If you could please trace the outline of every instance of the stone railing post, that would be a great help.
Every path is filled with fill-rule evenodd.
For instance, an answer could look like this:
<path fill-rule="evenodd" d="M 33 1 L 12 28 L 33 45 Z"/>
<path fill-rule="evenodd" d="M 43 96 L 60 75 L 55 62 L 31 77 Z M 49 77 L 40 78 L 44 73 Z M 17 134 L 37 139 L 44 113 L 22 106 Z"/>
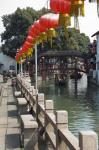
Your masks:
<path fill-rule="evenodd" d="M 32 89 L 32 94 L 36 99 L 36 97 L 38 93 L 38 89 L 34 89 L 36 88 Z"/>
<path fill-rule="evenodd" d="M 53 127 L 51 127 L 49 122 L 48 122 L 46 114 L 45 115 L 45 136 L 46 144 L 47 148 L 45 149 L 52 150 L 53 150 L 53 148 L 51 144 L 47 139 L 46 141 L 47 137 L 47 133 L 49 133 L 49 136 L 53 129 L 51 128 Z M 54 111 L 54 104 L 53 100 L 45 100 L 45 109 L 46 113 L 52 113 L 53 115 Z"/>
<path fill-rule="evenodd" d="M 38 103 L 39 104 L 44 105 L 44 93 L 38 93 L 37 97 Z"/>
<path fill-rule="evenodd" d="M 37 99 L 36 105 L 36 109 L 35 107 L 36 111 L 36 117 L 38 121 L 38 116 L 40 112 L 38 105 L 40 105 L 44 106 L 44 93 L 38 93 L 37 97 L 36 101 Z"/>
<path fill-rule="evenodd" d="M 79 134 L 79 142 L 80 150 L 98 150 L 98 138 L 97 134 L 93 131 L 81 131 Z"/>
<path fill-rule="evenodd" d="M 44 131 L 45 123 L 45 116 L 43 112 L 42 113 L 42 109 L 40 109 L 40 106 L 44 108 L 45 109 L 44 103 L 45 105 L 44 99 L 45 101 L 44 97 L 44 93 L 38 93 L 37 98 L 37 108 L 36 112 L 37 116 L 36 114 L 37 118 L 38 125 L 39 137 L 38 138 L 42 140 L 43 138 Z M 39 122 L 40 120 L 40 124 Z"/>
<path fill-rule="evenodd" d="M 29 90 L 32 95 L 33 93 L 34 86 L 30 86 L 30 89 Z"/>
<path fill-rule="evenodd" d="M 62 131 L 62 129 L 64 133 L 64 129 L 66 133 L 66 128 L 68 131 L 68 112 L 63 110 L 58 110 L 60 111 L 56 111 L 56 123 L 57 127 L 56 132 L 56 149 L 59 150 L 64 150 L 62 149 L 67 150 L 67 147 L 64 143 L 63 145 L 63 141 L 59 138 L 58 133 L 58 129 Z"/>
<path fill-rule="evenodd" d="M 54 104 L 53 100 L 46 100 L 45 103 L 45 109 L 46 113 L 53 113 L 54 111 Z"/>

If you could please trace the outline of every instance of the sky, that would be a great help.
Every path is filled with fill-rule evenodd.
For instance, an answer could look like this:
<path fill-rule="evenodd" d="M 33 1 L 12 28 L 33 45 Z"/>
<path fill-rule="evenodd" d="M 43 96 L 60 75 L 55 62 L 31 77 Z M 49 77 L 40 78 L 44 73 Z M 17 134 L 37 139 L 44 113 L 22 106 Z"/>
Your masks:
<path fill-rule="evenodd" d="M 47 0 L 1 0 L 0 5 L 0 35 L 4 30 L 3 24 L 2 22 L 2 18 L 1 18 L 2 16 L 8 14 L 6 15 L 14 13 L 17 8 L 18 7 L 22 8 L 31 7 L 36 10 L 38 10 L 42 8 L 43 7 L 47 7 Z M 90 40 L 92 40 L 94 39 L 90 36 L 92 35 L 96 32 L 99 31 L 99 18 L 97 16 L 97 8 L 95 3 L 88 3 L 87 0 L 85 2 L 85 16 L 83 17 L 79 17 L 80 32 L 83 33 L 85 33 L 88 37 L 89 35 Z"/>

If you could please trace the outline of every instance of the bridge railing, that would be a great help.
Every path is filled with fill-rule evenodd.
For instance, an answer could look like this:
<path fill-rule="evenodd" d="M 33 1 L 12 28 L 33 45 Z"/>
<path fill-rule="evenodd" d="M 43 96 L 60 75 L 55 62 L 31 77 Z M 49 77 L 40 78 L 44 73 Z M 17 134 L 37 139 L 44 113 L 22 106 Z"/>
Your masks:
<path fill-rule="evenodd" d="M 54 108 L 54 104 L 53 100 L 45 100 L 44 95 L 44 93 L 38 93 L 39 92 L 34 89 L 34 86 L 29 86 L 31 85 L 22 78 L 18 77 L 17 80 L 17 85 L 20 89 L 22 93 L 23 96 L 28 100 L 29 104 L 29 110 L 31 106 L 34 113 L 38 123 L 38 129 L 41 134 L 39 135 L 42 136 L 46 141 L 47 149 L 56 150 L 98 150 L 98 139 L 97 134 L 93 131 L 83 131 L 79 133 L 79 138 L 75 137 L 71 132 L 68 127 L 68 112 L 64 110 L 55 110 Z M 38 94 L 36 95 L 37 92 Z"/>

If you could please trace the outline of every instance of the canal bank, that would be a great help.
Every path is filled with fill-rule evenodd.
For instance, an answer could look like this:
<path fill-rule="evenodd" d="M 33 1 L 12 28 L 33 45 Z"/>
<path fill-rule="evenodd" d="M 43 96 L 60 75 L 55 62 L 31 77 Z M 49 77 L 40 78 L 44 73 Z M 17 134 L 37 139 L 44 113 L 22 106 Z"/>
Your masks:
<path fill-rule="evenodd" d="M 17 85 L 21 91 L 22 94 L 32 107 L 33 114 L 34 113 L 36 113 L 38 126 L 38 130 L 40 131 L 41 135 L 45 135 L 46 143 L 47 148 L 57 149 L 60 148 L 60 150 L 67 149 L 67 147 L 71 150 L 75 149 L 76 150 L 80 149 L 85 150 L 98 150 L 98 141 L 97 134 L 91 130 L 90 132 L 90 129 L 85 131 L 84 130 L 79 132 L 79 136 L 78 138 L 72 134 L 69 128 L 68 127 L 68 113 L 67 111 L 62 109 L 63 110 L 55 109 L 54 102 L 54 100 L 48 99 L 47 100 L 45 94 L 40 92 L 40 90 L 38 90 L 37 98 L 35 94 L 37 93 L 36 89 L 29 83 L 25 80 L 27 79 L 22 76 L 18 76 L 17 79 Z M 48 85 L 52 84 L 52 79 L 49 84 Z M 54 93 L 54 91 L 51 85 L 52 92 L 53 91 Z M 38 109 L 35 109 L 35 105 L 36 107 Z M 42 85 L 41 87 L 43 88 Z M 93 142 L 88 142 L 91 141 Z M 40 137 L 39 135 L 38 137 Z"/>
<path fill-rule="evenodd" d="M 47 99 L 53 99 L 55 107 L 55 109 L 63 109 L 68 111 L 69 115 L 69 128 L 77 137 L 80 130 L 94 130 L 99 136 L 99 115 L 98 117 L 99 111 L 99 88 L 93 84 L 90 84 L 90 87 L 87 83 L 87 76 L 85 75 L 83 75 L 82 79 L 78 80 L 78 81 L 75 85 L 75 81 L 70 79 L 68 80 L 66 85 L 63 87 L 61 87 L 55 86 L 54 82 L 52 79 L 42 83 L 39 87 L 40 92 L 44 92 L 46 100 Z"/>
<path fill-rule="evenodd" d="M 55 114 L 54 104 L 53 106 L 53 100 L 46 100 L 44 94 L 39 92 L 36 100 L 35 93 L 35 90 L 33 86 L 31 87 L 30 83 L 26 82 L 26 78 L 22 77 L 23 78 L 18 78 L 17 82 L 17 86 L 20 87 L 21 87 L 20 90 L 22 95 L 20 96 L 26 96 L 24 97 L 19 97 L 22 99 L 26 98 L 34 107 L 35 105 L 33 104 L 37 103 L 35 100 L 39 101 L 37 106 L 38 110 L 37 112 L 38 120 L 38 132 L 39 130 L 42 135 L 41 124 L 44 126 L 45 126 L 46 132 L 45 132 L 48 139 L 46 140 L 50 139 L 47 144 L 47 147 L 52 146 L 54 146 L 53 150 L 54 148 L 55 150 L 57 146 L 59 147 L 61 146 L 60 150 L 66 149 L 66 146 L 68 146 L 70 150 L 73 149 L 78 150 L 80 145 L 80 147 L 84 146 L 81 144 L 84 144 L 85 145 L 89 147 L 90 145 L 88 141 L 89 138 L 87 137 L 91 136 L 93 142 L 97 143 L 97 136 L 94 132 L 90 132 L 84 131 L 80 132 L 80 138 L 78 139 L 69 131 L 68 126 L 68 112 L 64 110 L 57 110 Z M 11 84 L 12 83 L 8 81 L 7 85 L 7 87 L 5 82 L 6 89 L 5 87 L 4 89 L 4 97 L 5 97 L 7 101 L 3 100 L 4 107 L 5 109 L 1 112 L 3 112 L 2 116 L 5 116 L 4 121 L 8 123 L 5 123 L 6 126 L 4 126 L 4 123 L 2 124 L 3 126 L 2 127 L 6 129 L 6 136 L 3 132 L 3 143 L 4 143 L 5 140 L 5 144 L 2 145 L 6 147 L 7 150 L 21 149 L 20 148 L 20 143 L 19 137 L 23 131 L 23 127 L 18 125 L 18 116 L 16 111 L 16 107 L 13 95 Z M 28 123 L 29 117 L 27 117 L 26 120 L 27 121 L 23 120 L 24 124 L 24 129 L 27 128 L 27 124 L 29 128 L 29 121 Z M 87 145 L 86 144 L 86 143 L 79 143 L 80 140 L 81 142 L 84 137 L 82 137 L 86 134 L 87 135 L 86 140 L 87 141 Z M 25 138 L 25 134 L 27 133 L 26 137 L 26 140 L 30 133 L 28 132 L 24 132 L 23 140 Z M 85 150 L 97 150 L 97 145 L 96 143 L 95 148 L 92 149 L 88 148 Z M 31 141 L 32 139 L 32 145 L 35 138 L 31 139 L 31 135 L 30 138 Z M 19 129 L 20 127 L 22 131 L 21 133 L 19 133 Z M 24 116 L 30 115 L 28 114 L 24 114 Z M 65 146 L 62 144 L 64 141 Z M 30 120 L 34 122 L 36 120 Z M 50 141 L 52 141 L 53 142 L 49 144 Z M 19 111 L 19 106 L 18 108 L 18 113 Z M 4 139 L 5 136 L 7 138 L 5 139 Z M 22 116 L 23 115 L 19 116 L 22 117 Z M 62 141 L 62 143 L 59 142 Z M 33 149 L 33 147 L 30 148 Z M 45 119 L 45 124 L 44 122 Z M 61 134 L 56 134 L 59 133 Z"/>

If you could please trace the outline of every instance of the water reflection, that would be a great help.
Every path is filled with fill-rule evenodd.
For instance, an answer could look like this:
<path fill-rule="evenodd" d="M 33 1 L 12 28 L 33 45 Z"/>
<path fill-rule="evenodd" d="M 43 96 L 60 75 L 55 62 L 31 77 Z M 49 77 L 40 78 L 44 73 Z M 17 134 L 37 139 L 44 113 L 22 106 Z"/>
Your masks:
<path fill-rule="evenodd" d="M 76 82 L 73 80 L 68 80 L 66 86 L 64 87 L 58 87 L 54 85 L 54 81 L 50 80 L 51 81 L 42 82 L 42 83 L 39 88 L 40 93 L 41 92 L 44 92 L 45 96 L 46 99 L 50 99 L 54 100 L 54 104 L 56 109 L 63 109 L 68 111 L 69 117 L 69 129 L 76 135 L 78 135 L 78 132 L 82 130 L 93 130 L 97 132 L 99 136 L 99 127 L 98 129 L 99 123 L 99 88 L 93 85 L 89 86 L 87 84 L 87 79 L 86 75 L 83 75 L 83 78 L 77 82 Z"/>

